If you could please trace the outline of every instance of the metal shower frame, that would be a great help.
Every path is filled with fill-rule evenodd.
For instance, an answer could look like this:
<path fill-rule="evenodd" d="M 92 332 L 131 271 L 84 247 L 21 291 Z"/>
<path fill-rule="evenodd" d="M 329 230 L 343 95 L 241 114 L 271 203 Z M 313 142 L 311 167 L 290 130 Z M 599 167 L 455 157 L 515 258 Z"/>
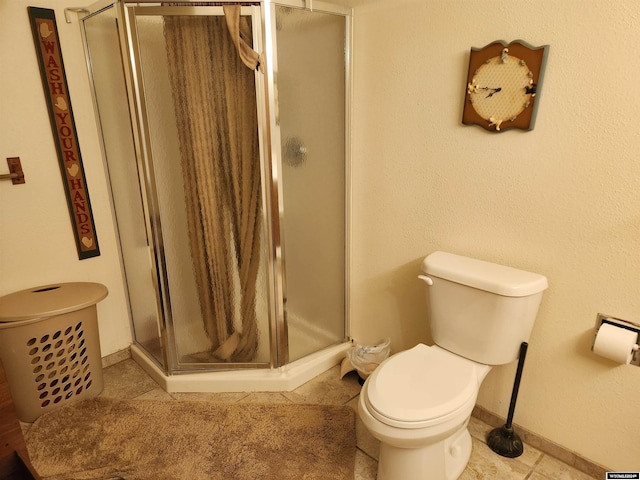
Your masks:
<path fill-rule="evenodd" d="M 162 345 L 163 365 L 151 355 L 147 354 L 168 375 L 206 370 L 256 368 L 277 368 L 287 364 L 289 347 L 285 314 L 285 269 L 283 221 L 285 217 L 281 184 L 282 154 L 277 102 L 276 5 L 345 16 L 345 186 L 345 287 L 344 338 L 349 339 L 350 323 L 349 281 L 350 271 L 351 176 L 350 125 L 351 121 L 352 61 L 351 53 L 352 35 L 352 9 L 314 0 L 263 0 L 251 2 L 224 0 L 213 2 L 200 2 L 189 0 L 167 3 L 148 0 L 135 1 L 119 0 L 97 1 L 88 7 L 65 9 L 66 21 L 71 22 L 69 12 L 78 13 L 86 56 L 88 71 L 92 72 L 84 21 L 110 8 L 114 8 L 119 26 L 118 31 L 130 112 L 138 173 L 142 199 L 149 245 L 158 317 L 158 332 Z M 154 14 L 210 15 L 218 9 L 221 15 L 223 4 L 242 4 L 242 15 L 251 14 L 256 51 L 264 51 L 264 75 L 257 72 L 255 78 L 261 163 L 263 226 L 268 243 L 268 288 L 270 361 L 266 363 L 186 364 L 179 361 L 174 333 L 174 324 L 156 187 L 148 122 L 146 118 L 145 96 L 134 20 L 137 15 Z M 91 87 L 97 122 L 102 132 L 94 86 L 91 81 Z M 104 163 L 107 167 L 104 139 L 100 136 Z M 122 252 L 120 252 L 121 269 L 126 282 Z M 129 304 L 130 320 L 133 332 L 133 315 Z M 112 198 L 112 212 L 115 216 Z"/>

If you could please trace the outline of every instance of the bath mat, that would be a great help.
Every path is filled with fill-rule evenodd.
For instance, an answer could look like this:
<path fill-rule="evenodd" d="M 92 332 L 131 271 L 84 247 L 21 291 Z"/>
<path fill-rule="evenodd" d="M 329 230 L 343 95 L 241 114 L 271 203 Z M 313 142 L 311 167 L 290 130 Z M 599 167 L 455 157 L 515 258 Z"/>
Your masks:
<path fill-rule="evenodd" d="M 129 401 L 95 398 L 78 402 L 44 414 L 31 427 L 26 436 L 27 446 L 33 465 L 43 478 L 50 480 L 113 479 L 140 480 L 144 479 L 163 480 L 332 480 L 353 479 L 355 458 L 355 415 L 351 407 L 290 404 L 233 404 L 186 401 L 161 401 L 145 400 Z"/>

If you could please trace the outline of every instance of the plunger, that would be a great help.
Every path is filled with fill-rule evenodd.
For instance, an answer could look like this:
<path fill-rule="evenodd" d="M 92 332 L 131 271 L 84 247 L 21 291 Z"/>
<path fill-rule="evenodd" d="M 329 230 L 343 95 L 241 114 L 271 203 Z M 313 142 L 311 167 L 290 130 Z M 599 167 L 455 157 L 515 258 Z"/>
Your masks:
<path fill-rule="evenodd" d="M 502 456 L 510 458 L 518 457 L 522 454 L 524 449 L 522 441 L 512 427 L 512 423 L 516 401 L 527 349 L 528 345 L 526 342 L 522 342 L 520 349 L 518 364 L 506 423 L 503 427 L 493 429 L 487 436 L 487 444 L 493 451 Z"/>

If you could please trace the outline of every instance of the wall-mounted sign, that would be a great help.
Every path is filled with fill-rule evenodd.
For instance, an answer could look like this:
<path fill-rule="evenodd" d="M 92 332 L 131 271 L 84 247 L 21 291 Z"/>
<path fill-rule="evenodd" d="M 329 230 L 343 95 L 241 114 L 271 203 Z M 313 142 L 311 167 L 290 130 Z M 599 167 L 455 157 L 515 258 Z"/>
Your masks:
<path fill-rule="evenodd" d="M 97 238 L 77 135 L 68 89 L 56 23 L 54 10 L 32 7 L 28 7 L 29 16 L 49 114 L 61 172 L 63 180 L 79 258 L 84 259 L 100 255 Z"/>

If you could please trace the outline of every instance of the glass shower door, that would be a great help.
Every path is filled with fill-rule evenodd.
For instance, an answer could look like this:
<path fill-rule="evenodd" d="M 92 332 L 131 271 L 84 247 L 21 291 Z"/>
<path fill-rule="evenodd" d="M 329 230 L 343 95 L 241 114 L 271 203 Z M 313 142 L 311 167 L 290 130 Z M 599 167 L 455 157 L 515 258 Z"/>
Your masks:
<path fill-rule="evenodd" d="M 261 182 L 255 76 L 260 74 L 244 66 L 232 41 L 222 7 L 131 7 L 130 12 L 134 57 L 143 101 L 140 105 L 147 138 L 147 169 L 156 188 L 154 222 L 160 231 L 166 266 L 166 296 L 171 302 L 167 330 L 175 349 L 175 364 L 178 369 L 249 367 L 270 366 L 269 307 L 267 251 L 264 246 Z M 243 8 L 240 17 L 250 33 L 258 8 Z"/>
<path fill-rule="evenodd" d="M 345 16 L 281 6 L 275 6 L 277 56 L 277 89 L 281 158 L 281 186 L 283 217 L 281 229 L 284 249 L 285 315 L 289 339 L 289 360 L 293 361 L 344 340 L 346 336 L 347 204 L 347 158 L 346 145 L 347 115 L 346 106 L 347 20 Z"/>
<path fill-rule="evenodd" d="M 101 139 L 107 167 L 113 205 L 121 248 L 121 257 L 127 285 L 129 304 L 135 339 L 148 355 L 165 368 L 168 362 L 162 346 L 161 331 L 162 305 L 157 301 L 154 246 L 150 239 L 145 218 L 144 189 L 139 171 L 142 167 L 137 161 L 133 127 L 128 106 L 129 101 L 124 73 L 126 69 L 120 49 L 118 17 L 115 6 L 110 6 L 97 14 L 83 20 L 87 54 L 92 72 L 94 98 L 102 135 Z"/>
<path fill-rule="evenodd" d="M 108 7 L 83 20 L 84 30 L 114 207 L 118 224 L 124 272 L 126 277 L 135 342 L 169 372 L 271 366 L 275 331 L 270 325 L 272 304 L 265 215 L 262 181 L 262 155 L 259 138 L 261 74 L 246 64 L 232 33 L 234 26 L 251 49 L 262 41 L 260 6 L 159 7 L 155 5 L 126 4 Z"/>

